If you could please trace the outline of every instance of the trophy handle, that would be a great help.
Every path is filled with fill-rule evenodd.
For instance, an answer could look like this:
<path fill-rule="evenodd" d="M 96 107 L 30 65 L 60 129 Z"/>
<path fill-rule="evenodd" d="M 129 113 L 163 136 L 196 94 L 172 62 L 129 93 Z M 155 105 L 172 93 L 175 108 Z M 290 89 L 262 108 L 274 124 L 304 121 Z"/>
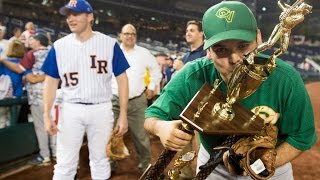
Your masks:
<path fill-rule="evenodd" d="M 176 180 L 178 179 L 181 172 L 181 169 L 191 162 L 192 161 L 193 161 L 196 156 L 196 152 L 194 151 L 190 151 L 180 156 L 176 159 L 174 163 L 174 167 L 168 171 L 168 176 L 170 180 Z"/>
<path fill-rule="evenodd" d="M 157 180 L 163 173 L 165 169 L 170 163 L 177 152 L 172 150 L 164 149 L 161 153 L 154 165 L 153 165 L 145 171 L 139 179 L 140 180 Z M 192 127 L 186 123 L 182 123 L 179 127 L 179 129 L 185 132 L 194 135 Z"/>

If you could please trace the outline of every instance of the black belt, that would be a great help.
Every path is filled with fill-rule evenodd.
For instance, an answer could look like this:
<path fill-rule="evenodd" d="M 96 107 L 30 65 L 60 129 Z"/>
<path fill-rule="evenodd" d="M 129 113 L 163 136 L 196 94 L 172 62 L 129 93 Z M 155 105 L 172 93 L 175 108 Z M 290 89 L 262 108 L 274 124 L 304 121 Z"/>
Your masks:
<path fill-rule="evenodd" d="M 78 104 L 87 105 L 92 105 L 101 104 L 99 103 L 92 103 L 78 102 L 74 102 L 74 104 Z"/>

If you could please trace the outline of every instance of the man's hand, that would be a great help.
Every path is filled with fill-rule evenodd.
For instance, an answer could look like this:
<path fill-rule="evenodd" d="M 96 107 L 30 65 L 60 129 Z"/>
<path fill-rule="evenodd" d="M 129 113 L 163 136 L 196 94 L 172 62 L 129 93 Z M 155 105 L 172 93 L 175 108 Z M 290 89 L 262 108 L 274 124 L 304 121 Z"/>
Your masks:
<path fill-rule="evenodd" d="M 247 176 L 247 173 L 244 171 L 243 170 L 241 174 L 237 173 L 233 166 L 229 163 L 229 151 L 226 151 L 223 155 L 223 161 L 226 168 L 229 173 L 234 176 L 238 175 Z"/>
<path fill-rule="evenodd" d="M 243 175 L 243 169 L 250 176 L 254 179 L 268 179 L 274 174 L 275 170 L 275 166 L 276 154 L 275 147 L 277 140 L 278 128 L 271 124 L 265 124 L 262 130 L 256 135 L 243 137 L 236 142 L 232 145 L 230 150 L 224 154 L 223 159 L 226 169 L 233 175 L 238 174 Z"/>
<path fill-rule="evenodd" d="M 120 137 L 124 135 L 128 130 L 128 122 L 126 117 L 122 117 L 120 115 L 117 121 L 117 123 L 114 130 L 115 130 L 116 133 L 115 136 Z"/>
<path fill-rule="evenodd" d="M 163 121 L 159 120 L 161 121 L 157 121 L 157 129 L 156 135 L 160 138 L 161 142 L 165 148 L 175 151 L 182 151 L 185 146 L 190 143 L 191 140 L 193 136 L 177 128 L 182 124 L 182 121 L 180 120 L 168 121 Z"/>
<path fill-rule="evenodd" d="M 146 98 L 149 100 L 153 98 L 154 94 L 154 91 L 149 89 L 146 89 L 145 94 L 146 94 Z"/>
<path fill-rule="evenodd" d="M 58 131 L 57 125 L 56 124 L 52 119 L 50 116 L 44 116 L 44 127 L 46 131 L 49 135 L 56 135 Z"/>
<path fill-rule="evenodd" d="M 184 65 L 183 61 L 179 59 L 178 59 L 174 61 L 173 64 L 173 69 L 178 70 L 180 70 Z"/>

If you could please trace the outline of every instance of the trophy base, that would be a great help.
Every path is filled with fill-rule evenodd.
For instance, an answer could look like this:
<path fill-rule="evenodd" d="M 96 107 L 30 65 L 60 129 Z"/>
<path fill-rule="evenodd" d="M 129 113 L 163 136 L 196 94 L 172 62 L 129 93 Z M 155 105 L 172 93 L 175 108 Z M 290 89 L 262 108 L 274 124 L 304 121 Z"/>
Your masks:
<path fill-rule="evenodd" d="M 264 120 L 249 110 L 243 107 L 237 102 L 232 105 L 232 108 L 234 112 L 234 117 L 230 120 L 226 120 L 218 115 L 220 113 L 214 113 L 214 106 L 218 103 L 222 104 L 216 106 L 222 106 L 226 99 L 226 95 L 217 89 L 212 96 L 208 99 L 206 106 L 202 107 L 198 107 L 203 103 L 204 99 L 207 99 L 210 92 L 213 88 L 207 83 L 202 86 L 202 87 L 195 95 L 180 115 L 180 119 L 192 127 L 193 129 L 206 134 L 222 134 L 229 135 L 233 134 L 246 135 L 250 135 L 259 133 L 262 128 L 264 124 Z M 202 109 L 201 113 L 197 113 L 200 108 Z M 197 117 L 194 115 L 197 114 Z"/>

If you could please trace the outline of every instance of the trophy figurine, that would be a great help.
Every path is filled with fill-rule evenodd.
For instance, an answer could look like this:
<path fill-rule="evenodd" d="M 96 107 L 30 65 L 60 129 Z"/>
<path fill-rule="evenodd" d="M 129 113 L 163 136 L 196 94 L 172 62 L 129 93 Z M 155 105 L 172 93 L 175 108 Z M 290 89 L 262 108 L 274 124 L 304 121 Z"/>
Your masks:
<path fill-rule="evenodd" d="M 278 5 L 282 10 L 283 11 L 280 16 L 279 19 L 280 23 L 277 24 L 271 34 L 267 42 L 262 43 L 253 53 L 251 53 L 247 59 L 248 63 L 253 64 L 254 58 L 258 53 L 266 50 L 273 46 L 280 38 L 280 45 L 279 49 L 275 51 L 275 52 L 271 58 L 272 63 L 275 64 L 275 58 L 287 51 L 287 50 L 289 43 L 291 31 L 295 26 L 303 21 L 305 15 L 311 13 L 312 8 L 313 7 L 303 2 L 305 0 L 298 0 L 291 6 L 289 5 L 278 1 Z"/>

